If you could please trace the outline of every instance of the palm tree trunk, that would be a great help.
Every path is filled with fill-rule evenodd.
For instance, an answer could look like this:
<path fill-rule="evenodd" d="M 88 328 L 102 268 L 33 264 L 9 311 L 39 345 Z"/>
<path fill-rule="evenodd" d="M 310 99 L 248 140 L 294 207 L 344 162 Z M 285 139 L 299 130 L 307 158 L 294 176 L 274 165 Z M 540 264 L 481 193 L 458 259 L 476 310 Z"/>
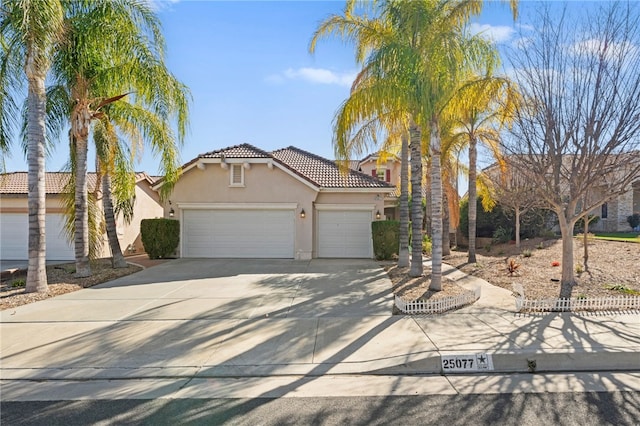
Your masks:
<path fill-rule="evenodd" d="M 28 215 L 29 219 L 28 240 L 28 266 L 25 292 L 46 292 L 48 288 L 46 269 L 46 244 L 45 225 L 46 213 L 45 160 L 45 119 L 46 113 L 45 74 L 39 71 L 33 54 L 28 54 L 25 70 L 28 80 L 28 116 L 27 133 L 28 149 L 27 153 L 28 167 Z"/>
<path fill-rule="evenodd" d="M 88 206 L 87 164 L 88 142 L 88 136 L 91 118 L 86 101 L 81 100 L 74 109 L 72 116 L 72 130 L 75 141 L 76 162 L 75 167 L 76 180 L 75 195 L 75 253 L 76 277 L 86 277 L 91 275 L 91 270 L 89 260 L 89 239 Z"/>
<path fill-rule="evenodd" d="M 442 210 L 442 185 L 440 159 L 441 151 L 438 121 L 435 116 L 431 121 L 431 135 L 430 140 L 431 162 L 431 188 L 432 212 L 431 216 L 432 224 L 432 267 L 430 289 L 436 291 L 442 291 L 442 235 L 443 231 Z"/>
<path fill-rule="evenodd" d="M 477 165 L 477 140 L 472 136 L 469 141 L 469 150 L 468 195 L 468 233 L 469 237 L 468 252 L 468 263 L 476 263 L 476 239 L 477 217 L 477 173 L 476 169 Z"/>
<path fill-rule="evenodd" d="M 443 256 L 450 255 L 450 224 L 449 209 L 448 198 L 445 191 L 443 191 Z"/>
<path fill-rule="evenodd" d="M 399 218 L 400 223 L 399 244 L 399 252 L 398 267 L 409 267 L 409 252 L 408 248 L 409 244 L 409 234 L 408 230 L 409 220 L 408 195 L 408 139 L 406 135 L 403 135 L 401 142 L 401 172 Z"/>
<path fill-rule="evenodd" d="M 117 235 L 116 222 L 113 208 L 111 190 L 111 177 L 109 173 L 106 173 L 103 177 L 102 183 L 103 193 L 103 206 L 106 225 L 106 229 L 112 256 L 114 268 L 126 268 L 127 264 L 121 250 Z"/>
<path fill-rule="evenodd" d="M 409 272 L 409 277 L 417 277 L 422 276 L 423 272 L 422 233 L 422 157 L 421 129 L 413 122 L 410 128 L 411 169 L 412 202 L 411 213 L 412 240 L 411 243 L 412 251 L 411 268 Z"/>

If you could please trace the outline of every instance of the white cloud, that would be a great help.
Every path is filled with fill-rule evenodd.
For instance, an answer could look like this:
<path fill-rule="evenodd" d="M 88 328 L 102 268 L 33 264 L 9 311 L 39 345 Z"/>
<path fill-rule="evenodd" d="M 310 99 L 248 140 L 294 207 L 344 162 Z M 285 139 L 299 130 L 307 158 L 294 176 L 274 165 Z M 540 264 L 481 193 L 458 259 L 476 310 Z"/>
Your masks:
<path fill-rule="evenodd" d="M 496 26 L 485 24 L 472 23 L 469 28 L 472 34 L 479 34 L 484 37 L 497 43 L 501 43 L 509 41 L 512 37 L 516 30 L 512 27 L 506 26 Z"/>
<path fill-rule="evenodd" d="M 315 68 L 304 67 L 295 69 L 291 68 L 286 70 L 281 74 L 269 75 L 266 80 L 272 83 L 281 83 L 285 80 L 300 80 L 309 82 L 315 84 L 335 85 L 347 87 L 351 86 L 357 75 L 357 72 L 337 72 L 321 68 Z"/>
<path fill-rule="evenodd" d="M 171 10 L 171 6 L 175 4 L 180 2 L 182 0 L 146 0 L 147 4 L 154 10 L 156 11 L 167 10 Z"/>

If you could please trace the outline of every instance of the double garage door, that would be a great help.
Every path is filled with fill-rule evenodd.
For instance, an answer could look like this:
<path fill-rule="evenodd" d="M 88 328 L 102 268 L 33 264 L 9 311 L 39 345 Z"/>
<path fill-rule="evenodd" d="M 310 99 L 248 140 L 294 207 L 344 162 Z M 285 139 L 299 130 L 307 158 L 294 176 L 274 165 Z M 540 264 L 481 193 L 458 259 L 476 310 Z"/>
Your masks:
<path fill-rule="evenodd" d="M 0 258 L 3 260 L 24 260 L 28 259 L 28 213 L 2 213 L 0 216 Z M 72 245 L 66 238 L 64 232 L 64 218 L 62 214 L 47 214 L 45 227 L 46 237 L 46 260 L 74 260 L 74 251 Z"/>
<path fill-rule="evenodd" d="M 295 230 L 294 225 L 294 210 L 183 210 L 183 257 L 224 258 L 294 258 L 294 253 Z"/>

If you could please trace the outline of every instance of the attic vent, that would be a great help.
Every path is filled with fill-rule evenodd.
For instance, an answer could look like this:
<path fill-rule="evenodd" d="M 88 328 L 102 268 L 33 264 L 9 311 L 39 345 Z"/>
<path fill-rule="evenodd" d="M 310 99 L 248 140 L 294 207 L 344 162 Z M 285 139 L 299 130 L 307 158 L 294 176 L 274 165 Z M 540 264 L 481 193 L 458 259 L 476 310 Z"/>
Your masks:
<path fill-rule="evenodd" d="M 242 164 L 232 164 L 230 168 L 230 186 L 244 186 L 244 169 Z"/>

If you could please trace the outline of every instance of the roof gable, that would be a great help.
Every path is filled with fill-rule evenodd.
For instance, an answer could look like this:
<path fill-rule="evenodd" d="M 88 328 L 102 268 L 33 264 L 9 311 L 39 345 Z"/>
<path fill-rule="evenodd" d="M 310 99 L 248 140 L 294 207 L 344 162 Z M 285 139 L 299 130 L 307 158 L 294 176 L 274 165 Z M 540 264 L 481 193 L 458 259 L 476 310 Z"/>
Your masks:
<path fill-rule="evenodd" d="M 213 151 L 199 155 L 198 158 L 218 158 L 222 159 L 229 158 L 271 158 L 270 154 L 249 144 L 245 143 Z"/>

